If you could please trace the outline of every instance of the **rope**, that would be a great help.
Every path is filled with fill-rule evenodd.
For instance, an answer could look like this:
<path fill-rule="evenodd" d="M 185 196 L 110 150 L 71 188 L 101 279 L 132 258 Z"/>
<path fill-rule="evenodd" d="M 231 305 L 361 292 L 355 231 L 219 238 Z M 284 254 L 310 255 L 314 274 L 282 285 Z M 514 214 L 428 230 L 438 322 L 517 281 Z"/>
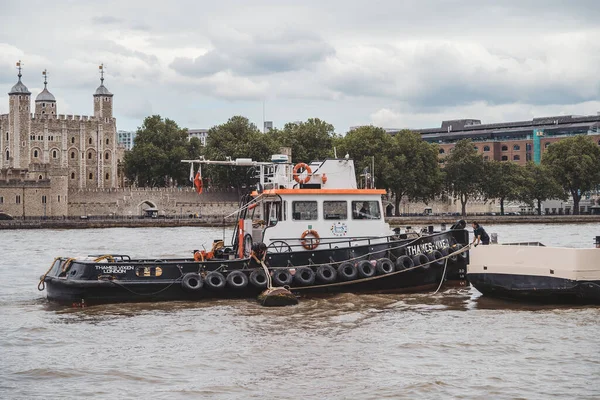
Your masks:
<path fill-rule="evenodd" d="M 261 265 L 265 273 L 265 274 L 267 281 L 267 289 L 273 289 L 271 276 L 268 267 L 265 265 L 264 260 L 265 256 L 266 258 L 266 253 L 267 252 L 263 253 L 262 259 L 258 259 L 253 251 L 251 254 L 251 256 L 255 261 Z"/>
<path fill-rule="evenodd" d="M 39 291 L 41 291 L 45 290 L 45 279 L 54 266 L 55 262 L 61 258 L 62 257 L 56 257 L 51 264 L 50 268 L 46 271 L 46 273 L 41 277 L 37 287 Z"/>
<path fill-rule="evenodd" d="M 106 259 L 107 260 L 110 262 L 115 262 L 115 260 L 113 256 L 109 254 L 105 255 L 103 255 L 95 259 L 94 262 L 99 262 Z"/>

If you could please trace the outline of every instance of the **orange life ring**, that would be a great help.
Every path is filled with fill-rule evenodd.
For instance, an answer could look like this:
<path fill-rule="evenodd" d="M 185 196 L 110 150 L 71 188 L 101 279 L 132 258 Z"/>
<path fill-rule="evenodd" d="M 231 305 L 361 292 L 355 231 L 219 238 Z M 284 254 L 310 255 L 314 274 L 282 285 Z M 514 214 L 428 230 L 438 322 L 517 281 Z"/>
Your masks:
<path fill-rule="evenodd" d="M 301 236 L 301 243 L 304 248 L 308 250 L 313 250 L 319 246 L 320 242 L 320 237 L 317 231 L 311 229 L 303 232 Z M 311 235 L 315 237 L 309 241 L 310 240 L 305 240 L 308 235 Z"/>
<path fill-rule="evenodd" d="M 303 184 L 308 183 L 311 177 L 312 171 L 310 167 L 305 163 L 299 163 L 294 166 L 293 173 L 293 179 L 297 182 Z M 299 174 L 298 171 L 303 167 L 307 174 L 306 178 L 302 179 L 301 179 Z"/>
<path fill-rule="evenodd" d="M 201 194 L 202 192 L 203 186 L 202 179 L 199 172 L 197 172 L 193 182 L 194 182 L 194 185 L 198 194 Z"/>

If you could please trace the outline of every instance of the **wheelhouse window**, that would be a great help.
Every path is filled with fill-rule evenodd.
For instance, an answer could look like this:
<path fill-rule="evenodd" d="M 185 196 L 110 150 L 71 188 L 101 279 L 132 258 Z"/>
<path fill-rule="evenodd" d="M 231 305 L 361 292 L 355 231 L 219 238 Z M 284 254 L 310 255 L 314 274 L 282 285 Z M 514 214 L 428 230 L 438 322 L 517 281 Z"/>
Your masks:
<path fill-rule="evenodd" d="M 323 201 L 323 214 L 325 220 L 347 220 L 347 201 Z"/>
<path fill-rule="evenodd" d="M 265 218 L 270 224 L 278 222 L 276 221 L 281 221 L 286 220 L 285 201 L 283 207 L 281 202 L 264 202 L 264 212 Z"/>
<path fill-rule="evenodd" d="M 353 215 L 353 219 L 381 219 L 381 213 L 378 201 L 353 201 L 352 204 Z"/>
<path fill-rule="evenodd" d="M 293 220 L 318 220 L 318 210 L 317 201 L 293 201 L 292 204 L 292 216 Z"/>

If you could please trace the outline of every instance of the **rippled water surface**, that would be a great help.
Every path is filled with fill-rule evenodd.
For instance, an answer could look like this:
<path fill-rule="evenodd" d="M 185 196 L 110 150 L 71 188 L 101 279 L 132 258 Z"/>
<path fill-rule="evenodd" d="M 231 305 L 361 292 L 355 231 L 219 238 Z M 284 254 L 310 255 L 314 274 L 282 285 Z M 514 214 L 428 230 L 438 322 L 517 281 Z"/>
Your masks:
<path fill-rule="evenodd" d="M 195 228 L 0 231 L 0 399 L 163 398 L 269 399 L 274 398 L 365 399 L 487 398 L 596 399 L 600 397 L 600 307 L 548 306 L 522 305 L 484 298 L 475 289 L 448 289 L 437 294 L 401 295 L 363 295 L 349 294 L 301 300 L 297 307 L 266 309 L 249 300 L 108 305 L 77 309 L 49 305 L 36 287 L 39 276 L 45 272 L 55 256 L 122 253 L 137 257 L 183 256 L 224 233 L 219 229 Z M 486 226 L 487 232 L 498 232 L 501 242 L 538 240 L 555 246 L 592 247 L 593 237 L 600 234 L 600 224 L 577 225 L 506 225 Z"/>

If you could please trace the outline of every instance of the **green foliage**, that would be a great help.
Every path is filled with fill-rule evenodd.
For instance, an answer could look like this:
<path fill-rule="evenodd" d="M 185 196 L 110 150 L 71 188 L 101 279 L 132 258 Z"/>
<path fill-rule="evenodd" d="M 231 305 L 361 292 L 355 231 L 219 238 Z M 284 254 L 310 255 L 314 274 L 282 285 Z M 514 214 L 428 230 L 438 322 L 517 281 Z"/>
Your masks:
<path fill-rule="evenodd" d="M 526 180 L 523 168 L 514 163 L 508 162 L 501 162 L 493 160 L 488 162 L 484 162 L 483 175 L 481 181 L 481 190 L 486 199 L 492 199 L 496 198 L 500 199 L 501 215 L 504 215 L 504 204 L 505 200 L 512 201 L 521 200 Z"/>
<path fill-rule="evenodd" d="M 541 215 L 541 202 L 550 199 L 561 199 L 566 200 L 567 197 L 563 188 L 555 180 L 549 167 L 543 164 L 536 164 L 530 161 L 526 166 L 524 171 L 525 179 L 521 194 L 521 200 L 533 205 L 536 201 L 538 214 Z"/>
<path fill-rule="evenodd" d="M 131 151 L 126 153 L 124 159 L 125 174 L 131 182 L 136 182 L 138 186 L 154 186 L 163 187 L 187 183 L 189 170 L 185 164 L 181 163 L 182 159 L 197 157 L 198 143 L 188 140 L 187 129 L 180 128 L 174 121 L 167 118 L 163 120 L 159 115 L 146 117 L 142 125 L 138 130 L 134 146 Z"/>
<path fill-rule="evenodd" d="M 452 151 L 446 158 L 445 166 L 444 170 L 446 178 L 446 184 L 449 192 L 460 199 L 462 207 L 462 215 L 466 217 L 466 206 L 468 199 L 476 195 L 480 191 L 484 170 L 483 157 L 478 154 L 470 140 L 463 139 L 456 144 Z"/>
<path fill-rule="evenodd" d="M 393 177 L 397 172 L 392 162 L 394 154 L 395 140 L 384 129 L 371 126 L 365 126 L 350 130 L 343 139 L 336 140 L 337 152 L 340 158 L 347 154 L 354 160 L 357 178 L 366 170 L 370 171 L 374 162 L 375 177 L 376 187 L 381 188 L 390 189 Z"/>
<path fill-rule="evenodd" d="M 254 124 L 250 123 L 247 118 L 240 116 L 234 116 L 225 123 L 214 127 L 209 130 L 204 155 L 211 160 L 225 160 L 228 156 L 233 160 L 237 158 L 251 158 L 256 161 L 269 161 L 271 155 L 277 152 L 278 146 L 269 135 L 261 133 Z M 229 167 L 220 166 L 203 169 L 203 176 L 211 178 L 211 185 L 223 187 L 234 187 L 240 189 L 245 186 L 251 186 L 255 181 L 255 172 L 247 167 Z"/>
<path fill-rule="evenodd" d="M 315 160 L 320 160 L 333 157 L 333 143 L 336 136 L 333 125 L 327 123 L 317 118 L 310 118 L 306 122 L 294 123 L 287 123 L 282 130 L 274 129 L 265 134 L 279 147 L 289 147 L 292 151 L 292 158 L 294 162 L 309 162 Z"/>
<path fill-rule="evenodd" d="M 573 137 L 567 138 L 552 144 L 547 150 L 542 159 L 542 163 L 549 167 L 556 181 L 572 196 L 574 205 L 573 214 L 579 214 L 579 201 L 584 193 L 593 189 L 600 184 L 600 148 L 595 144 L 585 135 L 580 135 Z"/>

